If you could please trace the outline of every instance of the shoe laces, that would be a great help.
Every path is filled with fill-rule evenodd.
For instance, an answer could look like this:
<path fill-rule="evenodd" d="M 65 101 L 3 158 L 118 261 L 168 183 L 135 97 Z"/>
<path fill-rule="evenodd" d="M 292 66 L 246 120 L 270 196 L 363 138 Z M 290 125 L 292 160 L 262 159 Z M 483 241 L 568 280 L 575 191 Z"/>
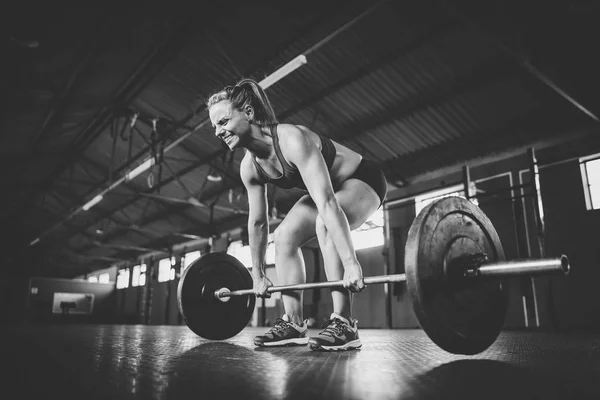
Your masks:
<path fill-rule="evenodd" d="M 326 321 L 322 327 L 323 331 L 322 330 L 321 334 L 326 334 L 333 337 L 337 336 L 341 336 L 345 328 L 346 324 L 341 319 L 334 318 Z"/>
<path fill-rule="evenodd" d="M 281 318 L 277 318 L 274 324 L 274 325 L 269 332 L 270 333 L 276 333 L 283 332 L 287 327 L 290 323 L 286 321 Z"/>

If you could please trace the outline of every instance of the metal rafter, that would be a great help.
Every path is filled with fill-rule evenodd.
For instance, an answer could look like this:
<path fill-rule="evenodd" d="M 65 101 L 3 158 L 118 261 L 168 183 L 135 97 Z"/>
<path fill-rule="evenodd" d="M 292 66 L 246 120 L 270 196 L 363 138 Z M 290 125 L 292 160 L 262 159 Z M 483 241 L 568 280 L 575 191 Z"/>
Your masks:
<path fill-rule="evenodd" d="M 456 21 L 447 21 L 432 29 L 426 29 L 416 35 L 416 39 L 407 44 L 403 44 L 375 60 L 362 67 L 354 73 L 326 89 L 319 92 L 280 114 L 282 119 L 294 114 L 339 90 L 345 86 L 363 77 L 382 66 L 392 61 L 401 55 L 421 46 L 427 41 L 456 27 Z M 191 150 L 182 142 L 179 146 L 190 154 L 197 156 L 195 152 Z M 175 177 L 183 175 L 179 173 Z M 200 162 L 205 162 L 201 158 Z M 141 120 L 146 124 L 148 122 Z"/>
<path fill-rule="evenodd" d="M 136 69 L 119 87 L 112 97 L 111 104 L 100 109 L 88 124 L 70 144 L 63 159 L 41 183 L 38 187 L 32 189 L 23 195 L 25 199 L 35 198 L 35 193 L 47 190 L 58 176 L 64 172 L 68 167 L 95 139 L 111 121 L 115 111 L 114 105 L 129 103 L 170 60 L 172 56 L 181 49 L 189 36 L 187 31 L 188 24 L 192 22 L 192 17 L 188 14 L 183 13 L 183 16 L 174 17 L 171 22 L 172 29 L 167 30 L 168 34 L 158 43 L 154 47 L 138 65 Z M 23 214 L 26 208 L 30 207 L 30 201 L 22 201 L 22 207 L 14 214 L 19 215 Z"/>
<path fill-rule="evenodd" d="M 466 71 L 462 74 L 457 75 L 454 80 L 445 82 L 442 87 L 433 88 L 432 90 L 414 98 L 410 101 L 399 104 L 392 104 L 382 115 L 378 115 L 377 119 L 373 121 L 366 120 L 360 124 L 357 129 L 355 123 L 352 127 L 352 131 L 356 132 L 350 136 L 355 138 L 366 131 L 386 122 L 390 119 L 400 119 L 405 118 L 412 113 L 444 100 L 449 96 L 468 90 L 492 79 L 500 79 L 518 71 L 514 65 L 503 57 L 493 59 L 483 63 L 472 70 Z M 331 136 L 335 138 L 343 131 L 347 134 L 349 127 L 343 129 L 338 129 Z M 399 173 L 394 169 L 387 168 L 386 171 L 388 175 L 396 176 Z M 149 219 L 153 221 L 164 218 L 164 213 L 159 212 L 156 217 Z M 224 193 L 229 187 L 215 195 Z M 182 207 L 192 207 L 192 205 L 182 205 Z"/>
<path fill-rule="evenodd" d="M 337 129 L 332 136 L 335 138 L 343 132 L 355 131 L 350 136 L 355 138 L 366 131 L 387 122 L 391 119 L 398 120 L 405 118 L 411 114 L 432 105 L 443 101 L 448 97 L 473 88 L 491 80 L 489 79 L 501 79 L 518 72 L 516 66 L 504 57 L 500 57 L 488 61 L 470 70 L 456 76 L 455 80 L 448 80 L 440 87 L 436 87 L 408 101 L 405 101 L 399 104 L 393 104 L 382 114 L 378 114 L 377 118 L 373 120 L 366 120 L 360 123 L 357 130 L 356 123 L 349 127 Z M 398 174 L 398 171 L 388 170 L 388 174 L 394 176 Z M 231 187 L 228 187 L 220 193 L 223 193 Z"/>
<path fill-rule="evenodd" d="M 161 165 L 163 165 L 169 170 L 171 174 L 176 180 L 178 184 L 189 196 L 193 196 L 190 191 L 183 183 L 179 178 L 179 174 L 173 171 L 164 155 L 163 154 Z M 204 161 L 197 152 L 189 148 L 186 144 L 182 142 L 179 147 L 189 154 L 196 158 L 196 162 L 204 162 Z M 226 176 L 233 177 L 233 175 L 229 172 L 227 168 L 223 168 L 215 162 L 215 163 L 210 162 L 207 164 L 214 168 L 219 172 Z M 146 138 L 141 130 L 138 130 L 139 135 L 148 146 L 151 145 L 147 138 Z M 146 121 L 142 119 L 142 122 L 147 123 Z M 178 159 L 173 158 L 174 160 Z"/>
<path fill-rule="evenodd" d="M 111 215 L 116 213 L 143 198 L 142 193 L 150 193 L 158 187 L 162 187 L 174 181 L 176 179 L 172 176 L 163 180 L 153 188 L 144 190 L 139 193 L 134 195 L 129 199 L 123 203 L 104 213 L 98 218 L 91 222 L 88 226 L 91 226 L 106 218 Z M 203 159 L 203 162 L 197 162 L 186 167 L 179 172 L 179 176 L 181 176 L 191 172 L 200 167 L 207 164 L 207 162 L 222 155 L 220 150 L 209 155 Z M 201 233 L 199 234 L 210 236 L 211 232 L 210 227 L 202 226 L 200 228 Z"/>
<path fill-rule="evenodd" d="M 103 217 L 92 224 L 87 224 L 82 227 L 78 227 L 77 233 L 84 232 L 92 226 L 100 222 L 105 219 L 107 219 L 115 223 L 122 224 L 113 218 L 111 213 L 108 215 Z M 130 182 L 124 185 L 128 189 L 132 191 L 131 195 L 138 196 L 142 196 L 145 194 L 139 188 L 134 186 Z M 101 171 L 102 167 L 94 160 L 86 158 L 85 161 L 89 163 L 91 167 Z M 153 203 L 158 204 L 162 207 L 167 211 L 171 211 L 171 207 L 159 201 L 156 201 Z M 186 215 L 187 218 L 200 225 L 205 223 L 192 217 Z M 94 208 L 88 211 L 98 215 L 101 208 Z M 125 207 L 123 207 L 118 210 L 118 212 L 124 212 Z M 127 216 L 126 217 L 129 222 L 133 222 L 131 217 Z M 71 198 L 73 198 L 76 196 L 72 195 Z M 71 224 L 70 226 L 75 226 Z M 67 239 L 71 237 L 69 236 Z"/>
<path fill-rule="evenodd" d="M 339 91 L 345 87 L 361 79 L 398 58 L 412 51 L 421 47 L 427 42 L 456 28 L 456 21 L 447 21 L 432 29 L 423 29 L 415 35 L 414 39 L 407 43 L 402 43 L 399 46 L 393 47 L 387 52 L 381 56 L 364 65 L 351 74 L 326 87 L 322 90 L 315 93 L 288 109 L 279 114 L 279 119 L 285 119 L 307 108 Z"/>
<path fill-rule="evenodd" d="M 361 19 L 366 15 L 367 15 L 380 5 L 386 2 L 388 0 L 382 0 L 377 3 L 369 8 L 353 19 L 345 24 L 341 27 L 308 49 L 305 53 L 305 55 L 317 49 L 328 41 L 333 37 L 339 33 L 345 30 L 356 22 Z M 185 134 L 181 137 L 177 139 L 165 148 L 165 152 L 178 145 L 182 142 L 188 137 L 195 131 L 205 124 L 207 119 L 200 124 L 196 126 L 193 130 Z M 119 184 L 123 182 L 122 180 L 116 182 L 111 185 L 111 188 L 115 187 Z M 45 235 L 49 231 L 45 231 L 40 237 Z M 190 115 L 195 116 L 196 110 Z M 179 125 L 184 125 L 180 123 Z"/>
<path fill-rule="evenodd" d="M 48 111 L 41 124 L 33 136 L 31 144 L 35 150 L 38 140 L 42 139 L 48 127 L 56 115 L 60 115 L 66 106 L 68 97 L 73 87 L 80 77 L 81 73 L 86 69 L 96 49 L 99 44 L 99 40 L 103 37 L 101 28 L 107 21 L 107 17 L 110 17 L 110 12 L 106 12 L 102 17 L 96 27 L 90 29 L 91 33 L 91 38 L 82 45 L 82 54 L 76 64 L 69 78 L 58 95 L 54 98 L 53 103 Z"/>
<path fill-rule="evenodd" d="M 167 210 L 153 214 L 137 224 L 142 227 L 163 219 L 170 214 L 174 210 Z M 205 237 L 209 237 L 216 233 L 215 227 L 206 225 L 196 228 L 201 236 Z M 212 190 L 199 198 L 199 201 L 206 202 L 223 192 L 220 190 Z M 228 188 L 238 187 L 239 183 L 237 181 L 233 181 L 226 179 L 221 183 Z M 182 210 L 195 206 L 183 204 L 172 207 Z M 119 236 L 117 231 L 115 235 L 111 235 L 107 240 L 113 240 Z M 88 248 L 80 249 L 80 251 L 84 251 Z"/>
<path fill-rule="evenodd" d="M 55 190 L 49 194 L 59 201 L 64 207 L 69 208 L 73 205 L 65 203 L 65 200 L 57 196 L 57 194 L 67 198 L 71 201 L 76 198 L 75 194 L 71 192 L 68 188 L 60 188 L 60 192 L 56 190 L 55 186 Z M 99 237 L 87 231 L 91 226 L 87 226 L 84 228 L 76 224 L 74 224 L 68 221 L 65 221 L 65 227 L 74 233 L 81 234 L 89 238 L 96 240 Z M 110 216 L 107 220 L 117 225 L 124 225 L 121 221 L 116 220 L 114 217 Z M 69 240 L 72 235 L 70 235 L 66 238 L 65 242 Z M 129 217 L 126 219 L 131 220 Z"/>
<path fill-rule="evenodd" d="M 274 53 L 273 58 L 278 54 L 282 52 L 293 43 L 320 24 L 328 19 L 325 15 L 321 14 L 321 18 L 314 23 L 309 25 L 306 29 L 300 32 L 292 38 L 280 46 Z M 186 127 L 186 124 L 196 117 L 200 111 L 204 110 L 205 106 L 203 105 L 199 108 L 190 113 L 175 124 L 179 128 L 185 128 L 189 131 L 191 129 L 195 130 L 198 128 Z M 119 168 L 116 172 L 121 172 L 126 169 L 131 165 L 137 162 L 149 152 L 151 146 L 148 146 L 132 157 L 129 163 Z M 88 192 L 88 195 L 111 182 L 107 178 L 105 181 Z M 98 132 L 102 132 L 112 121 L 106 121 L 103 126 Z M 199 166 L 207 164 L 206 160 L 201 160 L 201 162 L 192 164 L 195 166 Z M 184 146 L 183 148 L 198 158 L 198 154 Z M 179 138 L 174 140 L 175 142 L 179 141 L 176 146 L 180 146 L 184 142 Z M 264 64 L 263 66 L 250 68 L 253 70 L 264 68 Z M 174 131 L 168 134 L 170 138 L 175 131 Z M 223 154 L 227 150 L 223 150 L 218 153 Z M 209 159 L 209 160 L 213 160 L 212 154 Z M 336 10 L 333 6 L 331 11 Z M 188 135 L 191 133 L 189 132 L 183 135 Z M 148 123 L 142 119 L 142 122 Z M 79 152 L 83 153 L 83 149 Z"/>
<path fill-rule="evenodd" d="M 569 125 L 573 126 L 573 120 L 548 118 L 548 111 L 544 109 L 537 109 L 526 115 L 513 118 L 500 126 L 491 128 L 489 132 L 479 134 L 474 137 L 466 137 L 452 142 L 431 147 L 387 161 L 383 165 L 384 170 L 399 169 L 410 172 L 408 177 L 413 178 L 422 174 L 448 167 L 455 164 L 464 164 L 484 154 L 489 154 L 495 151 L 501 151 L 532 147 L 532 143 L 536 143 L 536 147 L 543 146 L 545 141 L 554 143 L 554 139 L 548 139 L 563 135 L 566 142 L 570 139 L 564 134 Z"/>
<path fill-rule="evenodd" d="M 368 131 L 388 123 L 392 120 L 401 120 L 432 105 L 441 103 L 448 98 L 488 83 L 515 76 L 520 72 L 512 62 L 504 57 L 498 56 L 459 73 L 452 79 L 445 80 L 442 84 L 423 91 L 418 95 L 406 101 L 388 104 L 385 109 L 377 113 L 375 117 L 343 126 L 331 133 L 332 138 L 342 138 L 346 136 L 356 137 Z"/>
<path fill-rule="evenodd" d="M 138 246 L 128 245 L 113 244 L 109 243 L 105 243 L 98 241 L 94 241 L 92 246 L 113 249 L 129 251 L 138 251 L 147 252 L 154 251 L 155 249 Z"/>
<path fill-rule="evenodd" d="M 148 239 L 157 239 L 163 237 L 177 236 L 183 238 L 194 240 L 200 239 L 203 237 L 201 236 L 188 233 L 178 232 L 169 232 L 165 234 L 165 232 L 160 232 L 156 230 L 148 228 L 144 228 L 134 224 L 130 225 L 119 225 L 115 228 L 119 229 L 147 233 L 153 236 Z"/>
<path fill-rule="evenodd" d="M 477 34 L 485 38 L 489 43 L 497 48 L 547 88 L 584 114 L 596 122 L 600 122 L 600 118 L 589 108 L 564 90 L 564 89 L 538 68 L 530 61 L 531 57 L 525 54 L 520 54 L 511 47 L 506 44 L 503 39 L 491 33 L 488 28 L 483 27 L 481 23 L 476 21 L 469 13 L 447 3 L 443 6 L 452 16 L 460 19 L 463 23 Z"/>
<path fill-rule="evenodd" d="M 171 248 L 180 245 L 184 242 L 179 242 L 174 244 L 170 244 L 166 246 L 162 245 L 168 237 L 161 237 L 143 244 L 143 248 L 148 249 L 145 251 L 139 250 L 140 253 L 144 253 L 151 252 L 151 253 L 160 252 L 168 254 Z M 212 234 L 220 234 L 234 229 L 247 221 L 247 216 L 243 216 L 235 215 L 235 216 L 226 218 L 221 222 L 219 224 L 219 228 Z M 115 253 L 115 257 L 124 258 L 123 253 L 131 253 L 131 249 L 124 249 Z M 143 256 L 145 254 L 132 254 L 131 257 L 136 258 Z M 187 239 L 195 239 L 197 238 L 184 237 Z"/>

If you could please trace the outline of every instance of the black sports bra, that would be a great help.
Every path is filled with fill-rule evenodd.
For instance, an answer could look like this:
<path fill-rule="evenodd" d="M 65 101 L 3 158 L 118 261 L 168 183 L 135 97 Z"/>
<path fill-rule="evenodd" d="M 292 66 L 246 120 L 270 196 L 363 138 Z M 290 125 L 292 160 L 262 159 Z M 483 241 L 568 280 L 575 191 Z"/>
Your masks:
<path fill-rule="evenodd" d="M 270 127 L 273 140 L 273 144 L 276 155 L 282 166 L 283 170 L 281 177 L 274 178 L 270 177 L 256 161 L 255 157 L 252 155 L 252 160 L 260 176 L 266 183 L 270 183 L 276 186 L 284 189 L 297 188 L 307 191 L 307 189 L 302 179 L 300 172 L 296 167 L 289 164 L 285 159 L 280 149 L 277 129 L 277 125 L 273 125 Z M 329 172 L 330 171 L 336 155 L 336 149 L 331 139 L 319 135 L 322 145 L 321 153 L 322 153 Z"/>

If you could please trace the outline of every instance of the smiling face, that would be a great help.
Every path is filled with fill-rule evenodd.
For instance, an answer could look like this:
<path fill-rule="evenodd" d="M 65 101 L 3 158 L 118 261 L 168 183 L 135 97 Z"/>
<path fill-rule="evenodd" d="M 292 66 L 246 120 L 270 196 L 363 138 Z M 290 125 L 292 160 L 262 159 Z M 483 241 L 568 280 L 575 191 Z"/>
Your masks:
<path fill-rule="evenodd" d="M 215 135 L 227 145 L 232 150 L 239 147 L 243 147 L 245 142 L 250 137 L 250 126 L 251 110 L 241 111 L 232 106 L 231 102 L 224 100 L 211 106 L 209 110 L 209 114 L 212 125 L 215 130 Z"/>

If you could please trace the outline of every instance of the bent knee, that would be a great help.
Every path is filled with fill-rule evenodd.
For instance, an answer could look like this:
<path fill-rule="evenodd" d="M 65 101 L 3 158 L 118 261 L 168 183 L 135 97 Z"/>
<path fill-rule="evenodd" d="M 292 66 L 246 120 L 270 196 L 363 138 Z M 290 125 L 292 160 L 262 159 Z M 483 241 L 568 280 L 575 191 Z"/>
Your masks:
<path fill-rule="evenodd" d="M 280 225 L 273 233 L 273 238 L 276 248 L 281 250 L 285 249 L 289 249 L 293 250 L 297 249 L 301 247 L 302 243 L 299 244 L 297 231 L 294 229 L 287 229 L 285 225 Z"/>

